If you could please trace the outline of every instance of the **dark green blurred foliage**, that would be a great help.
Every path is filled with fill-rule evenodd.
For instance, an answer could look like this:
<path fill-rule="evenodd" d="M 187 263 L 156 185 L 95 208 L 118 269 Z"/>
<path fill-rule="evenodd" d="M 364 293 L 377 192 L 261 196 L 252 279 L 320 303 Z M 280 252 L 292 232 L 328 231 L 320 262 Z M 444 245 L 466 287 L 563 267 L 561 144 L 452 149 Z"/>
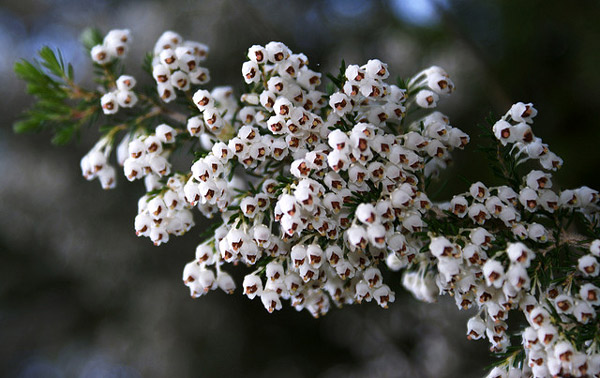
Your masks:
<path fill-rule="evenodd" d="M 447 68 L 458 88 L 442 107 L 453 123 L 471 135 L 472 141 L 465 151 L 454 152 L 455 163 L 434 186 L 441 188 L 437 201 L 467 188 L 464 180 L 496 183 L 482 153 L 476 152 L 478 127 L 492 111 L 498 117 L 515 101 L 533 102 L 539 111 L 533 130 L 566 162 L 555 180 L 561 188 L 585 185 L 599 189 L 600 180 L 594 171 L 600 166 L 600 153 L 596 145 L 600 135 L 599 100 L 597 94 L 600 83 L 600 3 L 591 0 L 571 3 L 548 1 L 358 1 L 183 1 L 64 1 L 27 0 L 0 3 L 0 70 L 4 79 L 4 97 L 0 105 L 0 256 L 0 338 L 0 375 L 32 377 L 43 376 L 287 376 L 354 377 L 381 376 L 432 377 L 483 376 L 483 368 L 490 363 L 485 342 L 468 342 L 464 336 L 469 312 L 459 312 L 451 299 L 435 305 L 417 303 L 409 294 L 400 293 L 389 311 L 370 304 L 336 310 L 318 321 L 288 308 L 270 316 L 259 303 L 243 298 L 239 290 L 232 297 L 217 292 L 193 301 L 180 281 L 183 265 L 193 258 L 197 238 L 206 226 L 198 214 L 196 230 L 159 248 L 135 237 L 132 223 L 142 186 L 120 180 L 117 190 L 105 192 L 80 177 L 79 160 L 94 143 L 98 133 L 83 127 L 81 141 L 57 149 L 49 144 L 50 135 L 14 135 L 10 126 L 33 101 L 12 71 L 13 63 L 32 56 L 43 44 L 62 49 L 65 60 L 73 62 L 76 80 L 91 88 L 91 65 L 77 38 L 85 28 L 131 28 L 136 42 L 126 61 L 128 73 L 148 79 L 141 70 L 144 55 L 164 29 L 172 29 L 212 47 L 207 63 L 213 79 L 210 85 L 242 85 L 240 70 L 248 46 L 280 39 L 294 51 L 306 53 L 315 69 L 335 75 L 341 62 L 361 64 L 376 56 L 389 64 L 392 75 L 408 76 L 432 64 Z M 424 4 L 433 12 L 408 13 L 415 3 Z M 244 269 L 237 269 L 238 283 Z"/>

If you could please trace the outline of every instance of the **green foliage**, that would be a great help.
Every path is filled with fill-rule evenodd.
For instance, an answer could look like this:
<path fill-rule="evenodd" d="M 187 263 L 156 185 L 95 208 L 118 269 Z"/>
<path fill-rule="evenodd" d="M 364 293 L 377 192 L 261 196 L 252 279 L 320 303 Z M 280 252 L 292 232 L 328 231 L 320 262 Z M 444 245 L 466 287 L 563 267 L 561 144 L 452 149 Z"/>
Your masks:
<path fill-rule="evenodd" d="M 95 46 L 103 43 L 103 38 L 102 34 L 98 29 L 94 28 L 88 28 L 83 31 L 80 37 L 81 42 L 88 52 Z"/>
<path fill-rule="evenodd" d="M 327 76 L 338 89 L 341 90 L 343 89 L 343 86 L 346 80 L 345 74 L 346 68 L 346 64 L 344 60 L 342 60 L 339 70 L 338 75 L 334 76 L 328 72 Z M 329 86 L 327 87 L 328 93 L 330 89 L 335 89 L 332 87 Z M 333 93 L 332 91 L 330 94 Z"/>
<path fill-rule="evenodd" d="M 59 145 L 67 143 L 78 134 L 79 129 L 85 124 L 95 120 L 100 111 L 98 96 L 93 93 L 84 91 L 73 83 L 74 74 L 72 65 L 66 63 L 60 51 L 54 51 L 45 45 L 38 53 L 38 58 L 31 61 L 23 60 L 14 64 L 15 74 L 27 83 L 27 92 L 37 98 L 33 105 L 13 127 L 16 133 L 49 131 L 54 134 L 52 143 Z"/>
<path fill-rule="evenodd" d="M 148 52 L 144 57 L 144 59 L 142 65 L 142 69 L 151 76 L 152 76 L 152 72 L 153 70 L 152 66 L 153 54 L 150 52 Z"/>
<path fill-rule="evenodd" d="M 397 76 L 397 86 L 401 89 L 406 90 L 408 89 L 408 85 L 406 81 L 402 78 L 399 76 Z"/>
<path fill-rule="evenodd" d="M 518 163 L 512 153 L 511 146 L 502 146 L 497 140 L 492 132 L 492 128 L 495 123 L 495 117 L 491 112 L 486 119 L 484 124 L 477 125 L 481 132 L 480 137 L 488 142 L 484 145 L 480 145 L 477 149 L 485 154 L 491 170 L 496 177 L 503 183 L 507 183 L 514 190 L 518 191 L 520 183 L 520 176 L 517 171 Z"/>
<path fill-rule="evenodd" d="M 63 78 L 72 81 L 73 79 L 73 68 L 71 64 L 65 64 L 63 57 L 60 51 L 58 50 L 55 52 L 47 46 L 44 46 L 38 53 L 42 60 L 41 62 L 44 67 L 48 69 L 49 72 L 60 78 Z"/>

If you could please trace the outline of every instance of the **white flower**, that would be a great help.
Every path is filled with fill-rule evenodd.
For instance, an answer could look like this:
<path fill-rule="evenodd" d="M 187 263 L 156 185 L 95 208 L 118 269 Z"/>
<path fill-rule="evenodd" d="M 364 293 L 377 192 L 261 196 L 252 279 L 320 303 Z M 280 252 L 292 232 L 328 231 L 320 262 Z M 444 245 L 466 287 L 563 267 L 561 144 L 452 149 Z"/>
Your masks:
<path fill-rule="evenodd" d="M 147 214 L 141 213 L 135 216 L 134 226 L 136 233 L 137 236 L 149 236 L 151 227 L 153 222 L 152 218 Z"/>
<path fill-rule="evenodd" d="M 436 93 L 429 90 L 422 90 L 417 93 L 416 98 L 416 102 L 418 106 L 429 109 L 430 108 L 435 108 L 437 105 L 438 100 L 439 102 L 439 97 Z"/>
<path fill-rule="evenodd" d="M 490 259 L 484 264 L 483 269 L 483 273 L 485 277 L 486 282 L 488 286 L 492 286 L 498 288 L 502 287 L 504 280 L 504 268 L 500 262 L 496 260 Z"/>
<path fill-rule="evenodd" d="M 166 124 L 161 124 L 156 127 L 155 132 L 155 133 L 159 140 L 163 143 L 170 144 L 175 142 L 175 137 L 177 134 L 176 130 L 174 129 L 170 126 Z"/>
<path fill-rule="evenodd" d="M 469 216 L 473 221 L 474 222 L 479 225 L 483 225 L 490 217 L 489 213 L 483 204 L 481 204 L 477 203 L 470 206 L 468 210 L 468 214 Z"/>
<path fill-rule="evenodd" d="M 115 57 L 121 57 L 125 56 L 128 50 L 131 39 L 130 31 L 126 29 L 115 29 L 108 32 L 103 41 L 103 44 L 107 49 L 110 54 Z"/>
<path fill-rule="evenodd" d="M 94 62 L 98 64 L 103 65 L 109 62 L 112 57 L 112 56 L 106 46 L 102 45 L 96 45 L 90 50 L 90 54 Z"/>
<path fill-rule="evenodd" d="M 261 295 L 261 300 L 266 310 L 271 313 L 276 310 L 280 310 L 282 306 L 279 295 L 274 291 L 268 290 L 264 290 Z"/>
<path fill-rule="evenodd" d="M 585 186 L 584 186 L 576 190 L 578 198 L 580 199 L 581 205 L 583 207 L 593 206 L 597 206 L 600 199 L 600 193 L 597 191 Z"/>
<path fill-rule="evenodd" d="M 330 98 L 329 103 L 330 107 L 334 110 L 335 113 L 341 116 L 350 111 L 352 107 L 350 99 L 343 93 L 338 92 L 333 94 Z"/>
<path fill-rule="evenodd" d="M 290 53 L 289 48 L 282 43 L 278 42 L 270 42 L 264 46 L 267 54 L 267 58 L 271 63 L 275 63 L 283 61 L 289 57 Z"/>
<path fill-rule="evenodd" d="M 375 208 L 372 204 L 367 203 L 363 203 L 358 205 L 355 213 L 358 220 L 365 224 L 372 224 L 377 221 L 377 214 Z"/>
<path fill-rule="evenodd" d="M 178 68 L 183 72 L 189 73 L 194 70 L 197 66 L 198 62 L 198 58 L 193 54 L 189 48 L 180 46 L 175 50 L 178 62 Z"/>
<path fill-rule="evenodd" d="M 554 298 L 554 304 L 558 313 L 561 313 L 568 314 L 572 313 L 574 303 L 573 302 L 573 298 L 570 296 L 566 294 L 562 294 Z"/>
<path fill-rule="evenodd" d="M 200 85 L 208 83 L 210 80 L 210 73 L 208 69 L 203 67 L 197 67 L 189 72 L 189 78 L 192 84 L 200 84 Z"/>
<path fill-rule="evenodd" d="M 315 268 L 319 268 L 322 264 L 324 259 L 324 253 L 320 246 L 316 244 L 310 244 L 306 249 L 306 257 L 307 255 L 308 262 L 311 266 Z"/>
<path fill-rule="evenodd" d="M 343 260 L 343 252 L 341 248 L 339 246 L 335 245 L 329 245 L 325 251 L 325 253 L 327 260 L 332 267 L 335 267 L 339 262 Z"/>
<path fill-rule="evenodd" d="M 535 306 L 529 314 L 528 319 L 533 328 L 538 329 L 543 325 L 548 323 L 550 320 L 550 314 L 543 308 L 539 306 Z"/>
<path fill-rule="evenodd" d="M 151 240 L 155 246 L 158 246 L 163 243 L 167 243 L 169 239 L 169 234 L 164 228 L 160 227 L 152 227 L 150 231 L 150 235 L 149 236 Z"/>
<path fill-rule="evenodd" d="M 558 334 L 557 329 L 553 325 L 549 324 L 543 324 L 537 331 L 538 339 L 542 345 L 548 346 L 553 344 L 556 342 Z"/>
<path fill-rule="evenodd" d="M 174 88 L 169 81 L 165 83 L 158 83 L 157 88 L 158 93 L 161 100 L 167 103 L 171 102 L 172 101 L 176 98 L 176 94 Z"/>
<path fill-rule="evenodd" d="M 510 205 L 516 205 L 517 203 L 518 194 L 511 188 L 507 186 L 502 186 L 497 188 L 498 192 L 498 196 L 505 204 Z"/>
<path fill-rule="evenodd" d="M 388 78 L 389 74 L 387 68 L 387 64 L 384 63 L 377 59 L 370 59 L 364 67 L 364 70 L 367 76 L 367 77 L 382 80 Z"/>
<path fill-rule="evenodd" d="M 512 227 L 512 232 L 514 236 L 521 240 L 525 240 L 528 236 L 527 230 L 525 226 L 522 224 L 514 224 Z"/>
<path fill-rule="evenodd" d="M 209 91 L 200 89 L 202 90 L 200 90 L 196 91 L 193 96 L 193 101 L 196 105 L 200 111 L 204 111 L 205 109 L 214 107 L 214 100 L 212 96 Z"/>
<path fill-rule="evenodd" d="M 538 205 L 538 196 L 536 191 L 530 188 L 526 187 L 520 190 L 519 197 L 519 201 L 527 211 L 531 212 L 535 211 Z"/>
<path fill-rule="evenodd" d="M 468 202 L 464 196 L 454 196 L 450 202 L 450 208 L 453 213 L 457 216 L 461 218 L 465 216 L 467 214 L 468 208 Z"/>
<path fill-rule="evenodd" d="M 136 94 L 134 92 L 130 91 L 123 90 L 119 90 L 119 91 L 113 93 L 115 94 L 118 105 L 125 108 L 129 108 L 133 107 L 137 103 L 138 99 Z"/>
<path fill-rule="evenodd" d="M 372 291 L 368 284 L 363 280 L 362 280 L 357 283 L 356 282 L 355 291 L 355 297 L 357 302 L 360 303 L 364 300 L 365 301 L 370 302 L 372 299 Z"/>
<path fill-rule="evenodd" d="M 453 256 L 456 252 L 455 247 L 447 238 L 443 237 L 436 237 L 432 238 L 429 246 L 429 249 L 434 256 L 438 258 L 445 257 L 449 257 Z"/>
<path fill-rule="evenodd" d="M 240 208 L 242 212 L 246 217 L 250 218 L 254 218 L 255 215 L 258 208 L 258 203 L 255 197 L 246 197 L 244 198 L 243 198 L 240 204 Z"/>
<path fill-rule="evenodd" d="M 485 199 L 489 196 L 489 191 L 487 187 L 482 183 L 480 182 L 476 182 L 470 186 L 469 191 L 471 195 L 472 196 L 476 199 L 480 201 L 484 200 Z"/>
<path fill-rule="evenodd" d="M 525 177 L 526 183 L 528 187 L 534 190 L 544 189 L 548 189 L 552 187 L 552 183 L 549 175 L 541 171 L 533 170 Z"/>
<path fill-rule="evenodd" d="M 167 67 L 171 70 L 174 70 L 178 68 L 178 63 L 177 56 L 174 50 L 174 49 L 169 48 L 161 51 L 159 55 L 160 63 Z"/>
<path fill-rule="evenodd" d="M 494 124 L 493 129 L 494 135 L 504 146 L 508 143 L 514 143 L 515 139 L 513 130 L 513 126 L 508 122 L 504 120 L 499 120 Z"/>
<path fill-rule="evenodd" d="M 549 152 L 545 154 L 540 158 L 540 163 L 544 169 L 551 170 L 556 170 L 563 166 L 563 160 L 555 154 L 553 152 Z"/>
<path fill-rule="evenodd" d="M 469 319 L 467 323 L 467 338 L 470 340 L 477 340 L 483 337 L 485 333 L 486 327 L 485 323 L 478 315 Z"/>
<path fill-rule="evenodd" d="M 101 98 L 101 106 L 104 113 L 104 114 L 111 115 L 109 114 L 114 114 L 118 111 L 119 107 L 115 93 L 112 92 L 104 94 Z"/>
<path fill-rule="evenodd" d="M 508 378 L 507 372 L 505 368 L 499 367 L 494 367 L 488 374 L 486 377 L 487 378 Z"/>
<path fill-rule="evenodd" d="M 560 200 L 557 194 L 550 190 L 539 190 L 539 202 L 542 207 L 547 211 L 551 213 L 558 209 L 558 205 Z"/>
<path fill-rule="evenodd" d="M 586 283 L 580 287 L 579 296 L 585 301 L 586 301 L 592 305 L 596 306 L 600 305 L 600 289 L 594 285 L 590 283 Z"/>
<path fill-rule="evenodd" d="M 246 83 L 248 84 L 255 83 L 259 82 L 261 78 L 260 69 L 257 63 L 252 61 L 246 61 L 242 66 L 242 74 Z"/>
<path fill-rule="evenodd" d="M 136 179 L 142 178 L 144 173 L 144 167 L 140 162 L 135 159 L 131 158 L 127 158 L 124 163 L 124 171 L 125 175 L 130 182 Z"/>
<path fill-rule="evenodd" d="M 600 239 L 596 239 L 598 240 L 594 240 L 590 245 L 589 251 L 592 252 L 590 253 L 596 257 L 600 257 Z"/>
<path fill-rule="evenodd" d="M 227 273 L 222 271 L 218 274 L 217 279 L 217 284 L 220 289 L 229 294 L 233 294 L 234 291 L 236 286 L 234 281 L 232 277 Z"/>
<path fill-rule="evenodd" d="M 454 88 L 454 84 L 447 75 L 444 75 L 440 73 L 434 73 L 427 76 L 427 83 L 428 87 L 432 89 L 435 93 L 443 95 L 447 95 L 453 92 Z"/>
<path fill-rule="evenodd" d="M 252 61 L 259 64 L 264 63 L 267 58 L 267 54 L 265 48 L 259 45 L 255 45 L 251 47 L 250 47 L 247 54 L 248 58 Z"/>
<path fill-rule="evenodd" d="M 362 69 L 357 65 L 348 65 L 345 71 L 345 75 L 348 80 L 352 82 L 359 82 L 364 79 L 365 75 L 365 71 Z"/>
<path fill-rule="evenodd" d="M 394 302 L 395 300 L 395 294 L 388 286 L 384 284 L 373 292 L 373 296 L 379 305 L 384 308 L 388 308 L 388 304 Z"/>
<path fill-rule="evenodd" d="M 254 299 L 255 296 L 259 295 L 259 296 L 263 294 L 263 285 L 260 277 L 254 274 L 250 274 L 245 276 L 243 282 L 244 294 L 250 299 Z"/>
<path fill-rule="evenodd" d="M 171 73 L 169 68 L 161 64 L 158 64 L 153 66 L 152 73 L 153 77 L 157 83 L 166 83 L 170 81 L 170 77 Z"/>
<path fill-rule="evenodd" d="M 306 263 L 307 263 L 306 248 L 303 246 L 298 244 L 294 246 L 293 246 L 290 253 L 290 256 L 292 260 L 293 265 L 297 268 L 298 268 Z"/>
<path fill-rule="evenodd" d="M 284 276 L 284 270 L 283 265 L 278 262 L 274 261 L 271 262 L 266 265 L 266 274 L 267 278 L 271 280 L 271 281 L 282 280 Z"/>
<path fill-rule="evenodd" d="M 598 276 L 600 267 L 596 259 L 593 255 L 589 254 L 583 256 L 579 258 L 578 263 L 578 269 L 586 276 L 590 277 L 594 277 Z"/>
<path fill-rule="evenodd" d="M 172 31 L 164 31 L 158 39 L 155 45 L 154 52 L 156 56 L 161 50 L 171 48 L 175 48 L 183 42 L 183 38 L 177 33 Z"/>
<path fill-rule="evenodd" d="M 532 119 L 537 115 L 537 111 L 531 103 L 526 104 L 519 102 L 512 106 L 509 112 L 512 119 L 516 122 L 520 122 L 533 123 Z"/>
<path fill-rule="evenodd" d="M 129 75 L 122 75 L 117 79 L 116 83 L 118 90 L 123 91 L 131 91 L 136 84 L 136 81 L 134 77 Z"/>
<path fill-rule="evenodd" d="M 201 270 L 200 265 L 195 261 L 193 261 L 185 265 L 183 272 L 183 280 L 186 285 L 188 285 L 197 280 Z"/>
<path fill-rule="evenodd" d="M 333 150 L 327 155 L 328 164 L 333 170 L 337 172 L 344 169 L 348 164 L 348 157 L 346 153 L 342 150 Z"/>
<path fill-rule="evenodd" d="M 570 362 L 574 352 L 573 346 L 569 343 L 565 341 L 559 341 L 554 347 L 554 357 L 563 362 Z"/>
<path fill-rule="evenodd" d="M 506 276 L 508 281 L 514 288 L 518 290 L 529 289 L 530 285 L 530 279 L 527 272 L 526 268 L 522 265 L 511 265 L 507 271 Z"/>
<path fill-rule="evenodd" d="M 589 322 L 592 319 L 596 317 L 596 312 L 591 305 L 586 302 L 578 302 L 574 307 L 572 312 L 575 317 L 577 321 L 584 324 Z"/>
<path fill-rule="evenodd" d="M 538 341 L 538 334 L 536 330 L 532 327 L 526 327 L 522 334 L 523 344 L 527 349 L 532 349 L 537 346 L 539 346 Z"/>
<path fill-rule="evenodd" d="M 529 238 L 538 242 L 546 242 L 548 239 L 548 233 L 545 228 L 541 224 L 535 223 L 531 223 L 528 227 L 528 234 Z"/>
<path fill-rule="evenodd" d="M 530 262 L 534 256 L 533 252 L 522 243 L 509 243 L 507 247 L 507 253 L 510 260 L 514 263 L 522 264 L 526 268 L 530 266 Z"/>
<path fill-rule="evenodd" d="M 377 248 L 385 248 L 386 244 L 386 233 L 387 235 L 386 229 L 382 224 L 376 223 L 368 226 L 367 228 L 367 232 L 371 245 Z"/>
<path fill-rule="evenodd" d="M 346 230 L 345 235 L 348 241 L 350 247 L 354 249 L 363 249 L 367 246 L 369 239 L 367 232 L 362 226 L 355 225 Z"/>
<path fill-rule="evenodd" d="M 490 246 L 490 244 L 494 239 L 493 235 L 483 228 L 479 227 L 472 230 L 470 234 L 470 238 L 471 242 L 485 249 Z"/>
<path fill-rule="evenodd" d="M 116 187 L 116 172 L 115 168 L 109 165 L 105 165 L 97 174 L 100 182 L 103 189 L 107 190 L 108 189 L 112 189 Z"/>
<path fill-rule="evenodd" d="M 179 89 L 177 90 L 186 91 L 190 88 L 190 79 L 188 75 L 188 74 L 183 71 L 176 71 L 171 75 L 170 82 L 173 87 Z"/>

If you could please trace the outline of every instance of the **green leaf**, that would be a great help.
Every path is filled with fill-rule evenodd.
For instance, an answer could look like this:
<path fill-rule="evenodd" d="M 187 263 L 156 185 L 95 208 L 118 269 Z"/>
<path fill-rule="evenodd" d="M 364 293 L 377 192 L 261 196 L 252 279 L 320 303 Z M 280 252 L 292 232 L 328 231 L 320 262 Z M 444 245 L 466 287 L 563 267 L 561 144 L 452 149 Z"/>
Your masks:
<path fill-rule="evenodd" d="M 72 81 L 74 80 L 74 72 L 72 64 L 69 63 L 68 65 L 67 74 L 68 79 Z"/>
<path fill-rule="evenodd" d="M 88 52 L 95 46 L 103 43 L 103 35 L 98 29 L 94 28 L 86 28 L 80 36 L 80 40 L 86 49 Z"/>
<path fill-rule="evenodd" d="M 406 81 L 399 76 L 397 78 L 397 86 L 401 89 L 402 89 L 406 90 L 408 86 Z"/>
<path fill-rule="evenodd" d="M 40 123 L 35 121 L 36 120 L 29 118 L 31 119 L 27 119 L 15 122 L 13 126 L 13 130 L 17 133 L 21 133 L 37 131 L 40 127 Z"/>
<path fill-rule="evenodd" d="M 36 97 L 36 101 L 30 109 L 23 114 L 22 118 L 13 125 L 15 133 L 49 131 L 53 133 L 52 143 L 58 145 L 67 143 L 77 135 L 82 126 L 92 120 L 95 115 L 95 110 L 90 111 L 90 107 L 99 107 L 96 98 L 82 98 L 78 96 L 80 89 L 73 87 L 74 70 L 72 65 L 66 63 L 60 51 L 44 46 L 38 53 L 38 58 L 31 61 L 22 60 L 14 64 L 15 74 L 26 82 L 27 92 Z"/>
<path fill-rule="evenodd" d="M 345 73 L 346 68 L 346 64 L 344 60 L 342 60 L 337 77 L 332 75 L 333 74 L 327 73 L 326 75 L 339 90 L 342 90 L 344 84 L 346 80 Z M 328 86 L 328 92 L 330 88 Z"/>
<path fill-rule="evenodd" d="M 63 145 L 67 143 L 74 137 L 76 129 L 75 125 L 69 125 L 58 130 L 52 139 L 52 143 L 56 145 Z"/>
<path fill-rule="evenodd" d="M 152 70 L 153 70 L 152 66 L 153 54 L 150 52 L 149 52 L 145 54 L 144 59 L 142 66 L 143 70 L 152 76 Z"/>
<path fill-rule="evenodd" d="M 58 77 L 66 77 L 65 72 L 64 62 L 60 51 L 54 52 L 49 46 L 43 46 L 38 53 L 38 54 L 42 60 L 41 64 L 49 70 L 50 72 Z"/>
<path fill-rule="evenodd" d="M 335 84 L 331 82 L 326 84 L 326 91 L 329 96 L 336 92 L 336 84 Z"/>

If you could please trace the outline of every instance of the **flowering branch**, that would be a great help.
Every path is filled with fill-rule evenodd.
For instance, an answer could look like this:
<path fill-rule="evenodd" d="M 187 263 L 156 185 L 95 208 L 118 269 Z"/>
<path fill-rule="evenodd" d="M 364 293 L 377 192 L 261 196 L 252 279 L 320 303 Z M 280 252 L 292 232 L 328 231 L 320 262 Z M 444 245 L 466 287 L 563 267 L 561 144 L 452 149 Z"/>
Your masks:
<path fill-rule="evenodd" d="M 98 178 L 105 190 L 116 186 L 116 170 L 109 161 L 113 149 L 128 181 L 144 179 L 146 194 L 139 199 L 134 231 L 159 245 L 192 229 L 194 208 L 208 218 L 220 218 L 203 232 L 194 259 L 183 268 L 183 281 L 195 299 L 217 288 L 232 294 L 237 284 L 222 267 L 242 263 L 255 269 L 243 279 L 243 293 L 251 299 L 258 298 L 269 312 L 281 309 L 284 301 L 319 318 L 333 306 L 374 301 L 386 309 L 395 299 L 395 294 L 384 281 L 384 271 L 391 271 L 417 299 L 433 303 L 442 294 L 453 296 L 459 309 L 478 309 L 467 325 L 468 339 L 487 338 L 499 360 L 488 377 L 527 376 L 598 376 L 600 369 L 600 331 L 595 312 L 599 305 L 600 193 L 587 187 L 570 190 L 553 190 L 552 175 L 563 163 L 531 129 L 537 111 L 532 104 L 516 103 L 498 121 L 491 116 L 481 128 L 490 145 L 481 147 L 501 185 L 490 187 L 478 181 L 446 202 L 434 203 L 428 198 L 428 186 L 451 161 L 451 153 L 468 145 L 469 136 L 451 125 L 448 117 L 434 109 L 440 100 L 453 92 L 455 86 L 443 68 L 430 67 L 409 78 L 390 85 L 387 65 L 375 58 L 360 66 L 343 62 L 337 76 L 330 75 L 326 93 L 319 91 L 321 74 L 310 69 L 307 57 L 278 42 L 251 46 L 241 72 L 247 88 L 238 99 L 231 87 L 204 88 L 211 76 L 200 64 L 207 56 L 208 48 L 168 30 L 160 37 L 143 65 L 156 84 L 149 90 L 137 90 L 135 77 L 121 74 L 120 59 L 127 53 L 132 38 L 127 30 L 113 30 L 104 37 L 90 32 L 86 41 L 101 88 L 92 92 L 74 85 L 72 68 L 47 47 L 40 51 L 41 61 L 18 63 L 15 68 L 38 101 L 15 127 L 17 131 L 55 130 L 57 142 L 65 142 L 84 124 L 103 117 L 102 136 L 80 163 L 86 180 Z M 169 156 L 181 149 L 189 151 L 189 166 L 174 170 Z M 520 312 L 525 317 L 524 327 L 509 330 L 508 315 Z"/>

